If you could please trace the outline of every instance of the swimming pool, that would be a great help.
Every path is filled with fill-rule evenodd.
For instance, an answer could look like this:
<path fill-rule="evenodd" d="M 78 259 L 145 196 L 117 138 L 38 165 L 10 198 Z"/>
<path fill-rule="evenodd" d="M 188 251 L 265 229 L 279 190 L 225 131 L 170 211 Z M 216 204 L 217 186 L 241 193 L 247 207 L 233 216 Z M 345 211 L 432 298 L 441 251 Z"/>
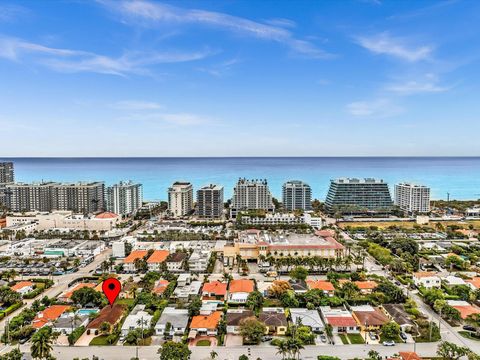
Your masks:
<path fill-rule="evenodd" d="M 79 309 L 77 312 L 78 315 L 89 315 L 93 313 L 96 313 L 100 310 L 96 309 Z"/>

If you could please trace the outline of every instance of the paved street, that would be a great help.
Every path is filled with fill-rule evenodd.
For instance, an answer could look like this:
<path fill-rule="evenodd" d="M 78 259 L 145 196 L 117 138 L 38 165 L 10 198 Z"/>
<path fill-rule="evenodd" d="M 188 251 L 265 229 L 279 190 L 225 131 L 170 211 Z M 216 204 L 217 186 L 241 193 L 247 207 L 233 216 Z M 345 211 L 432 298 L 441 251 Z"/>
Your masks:
<path fill-rule="evenodd" d="M 379 352 L 381 356 L 390 356 L 401 351 L 414 351 L 414 344 L 400 344 L 394 347 L 387 347 L 380 345 L 343 345 L 333 346 L 331 345 L 318 347 L 314 346 L 307 346 L 301 353 L 302 360 L 316 360 L 317 356 L 322 354 L 338 356 L 342 359 L 350 359 L 353 357 L 359 357 L 366 358 L 369 350 L 374 349 Z M 252 360 L 259 358 L 263 360 L 276 360 L 282 357 L 276 354 L 277 350 L 275 347 L 267 346 L 255 346 L 251 347 L 243 346 L 239 347 L 201 347 L 191 348 L 192 352 L 191 360 L 204 360 L 209 359 L 209 353 L 214 349 L 219 355 L 218 360 L 238 360 L 240 355 L 245 354 Z M 78 347 L 63 347 L 55 346 L 53 354 L 57 359 L 70 360 L 76 357 L 79 358 L 91 357 L 95 355 L 102 359 L 129 360 L 136 355 L 136 347 L 124 346 Z M 149 346 L 147 347 L 138 347 L 138 354 L 139 358 L 145 360 L 158 359 L 158 346 Z M 416 344 L 416 351 L 421 356 L 435 356 L 437 347 L 436 343 Z M 29 346 L 21 346 L 22 352 L 29 352 Z"/>

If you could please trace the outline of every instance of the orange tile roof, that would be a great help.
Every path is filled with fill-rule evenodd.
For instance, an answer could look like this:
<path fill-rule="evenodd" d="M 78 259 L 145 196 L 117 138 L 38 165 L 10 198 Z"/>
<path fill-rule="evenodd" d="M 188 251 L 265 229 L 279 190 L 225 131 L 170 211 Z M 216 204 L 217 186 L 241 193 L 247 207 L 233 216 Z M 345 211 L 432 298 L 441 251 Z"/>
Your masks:
<path fill-rule="evenodd" d="M 156 294 L 163 294 L 163 293 L 166 289 L 168 286 L 170 282 L 166 280 L 162 280 L 161 278 L 155 285 L 155 286 L 152 291 Z"/>
<path fill-rule="evenodd" d="M 159 263 L 164 262 L 167 258 L 169 254 L 169 251 L 165 250 L 155 250 L 149 258 L 148 257 L 147 263 Z"/>
<path fill-rule="evenodd" d="M 422 359 L 418 354 L 414 352 L 410 352 L 406 351 L 407 352 L 399 352 L 399 354 L 402 360 L 420 360 Z"/>
<path fill-rule="evenodd" d="M 360 290 L 372 290 L 378 287 L 378 283 L 374 281 L 356 281 L 354 282 Z"/>
<path fill-rule="evenodd" d="M 466 282 L 471 284 L 472 285 L 477 289 L 480 289 L 480 277 L 475 277 L 469 280 L 465 280 Z"/>
<path fill-rule="evenodd" d="M 65 312 L 71 308 L 67 305 L 53 305 L 38 313 L 34 319 L 32 323 L 33 328 L 38 329 L 53 321 L 57 319 Z"/>
<path fill-rule="evenodd" d="M 124 263 L 134 263 L 136 259 L 142 259 L 148 253 L 147 250 L 134 250 L 136 251 L 132 251 L 124 260 Z"/>
<path fill-rule="evenodd" d="M 252 280 L 246 279 L 240 279 L 238 280 L 232 280 L 229 285 L 229 292 L 232 293 L 245 292 L 249 293 L 254 291 L 254 283 Z"/>
<path fill-rule="evenodd" d="M 462 319 L 466 319 L 469 315 L 474 314 L 480 314 L 480 310 L 475 307 L 471 305 L 460 305 L 454 306 L 456 305 L 452 306 L 452 307 L 458 310 Z"/>
<path fill-rule="evenodd" d="M 34 283 L 30 281 L 22 281 L 18 282 L 10 288 L 12 289 L 10 290 L 17 291 L 18 291 L 25 287 L 32 286 L 34 285 Z"/>
<path fill-rule="evenodd" d="M 312 280 L 307 280 L 307 283 L 310 289 L 318 289 L 324 291 L 334 291 L 334 286 L 331 282 L 327 281 L 319 280 L 316 281 Z"/>
<path fill-rule="evenodd" d="M 209 315 L 203 315 L 193 316 L 190 326 L 191 329 L 201 329 L 205 328 L 208 329 L 216 329 L 221 318 L 222 314 L 223 313 L 219 311 L 215 311 Z"/>
<path fill-rule="evenodd" d="M 210 294 L 212 294 L 212 293 L 216 295 L 221 296 L 225 295 L 227 291 L 227 285 L 228 284 L 217 281 L 206 283 L 203 286 L 202 292 L 206 292 Z"/>
<path fill-rule="evenodd" d="M 427 271 L 425 272 L 417 272 L 413 273 L 413 276 L 417 278 L 433 277 L 438 275 L 437 274 L 436 272 L 431 272 Z"/>
<path fill-rule="evenodd" d="M 97 285 L 93 283 L 78 283 L 70 290 L 64 293 L 61 297 L 63 298 L 70 299 L 74 292 L 81 289 L 86 287 L 89 288 L 93 288 Z"/>

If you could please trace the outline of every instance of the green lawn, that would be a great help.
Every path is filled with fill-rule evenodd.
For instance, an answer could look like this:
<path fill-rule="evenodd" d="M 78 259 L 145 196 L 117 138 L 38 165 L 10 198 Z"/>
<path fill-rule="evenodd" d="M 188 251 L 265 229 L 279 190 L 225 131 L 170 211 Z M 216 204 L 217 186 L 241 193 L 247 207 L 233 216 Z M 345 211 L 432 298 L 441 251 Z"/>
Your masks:
<path fill-rule="evenodd" d="M 468 339 L 476 341 L 480 341 L 480 337 L 475 336 L 475 334 L 468 331 L 459 331 L 459 334 L 464 337 Z"/>
<path fill-rule="evenodd" d="M 211 341 L 210 340 L 202 339 L 203 340 L 199 340 L 196 344 L 196 346 L 209 346 L 211 345 Z"/>
<path fill-rule="evenodd" d="M 347 334 L 347 335 L 349 339 L 351 344 L 364 344 L 364 340 L 362 336 L 359 334 Z"/>
<path fill-rule="evenodd" d="M 346 335 L 344 334 L 339 334 L 339 336 L 343 344 L 349 344 L 349 342 Z"/>
<path fill-rule="evenodd" d="M 92 339 L 90 343 L 89 342 L 89 346 L 101 346 L 112 345 L 107 342 L 107 337 L 109 337 L 105 335 L 101 335 Z"/>
<path fill-rule="evenodd" d="M 135 303 L 135 299 L 118 299 L 114 302 L 117 304 L 121 304 L 129 306 L 134 304 Z"/>

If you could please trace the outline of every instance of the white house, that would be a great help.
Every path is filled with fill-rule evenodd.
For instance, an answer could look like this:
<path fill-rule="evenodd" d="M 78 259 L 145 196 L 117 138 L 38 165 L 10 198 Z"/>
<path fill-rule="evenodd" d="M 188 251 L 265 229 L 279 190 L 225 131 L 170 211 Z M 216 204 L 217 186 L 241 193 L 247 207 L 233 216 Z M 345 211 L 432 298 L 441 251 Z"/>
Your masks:
<path fill-rule="evenodd" d="M 313 332 L 322 332 L 325 328 L 323 323 L 317 310 L 311 310 L 304 308 L 291 308 L 290 313 L 293 323 L 296 324 L 299 322 L 303 325 L 310 327 Z"/>
<path fill-rule="evenodd" d="M 174 335 L 181 336 L 185 333 L 187 328 L 189 317 L 188 313 L 188 309 L 176 309 L 172 307 L 166 307 L 163 311 L 160 318 L 155 326 L 155 331 L 156 335 L 161 336 L 165 334 L 166 329 L 168 322 L 170 325 L 170 329 L 168 333 L 169 337 L 173 337 Z"/>
<path fill-rule="evenodd" d="M 136 305 L 132 312 L 128 315 L 123 324 L 121 329 L 121 333 L 124 337 L 131 331 L 137 329 L 142 329 L 146 330 L 150 328 L 150 324 L 153 316 L 148 313 L 144 310 L 146 305 Z"/>
<path fill-rule="evenodd" d="M 415 272 L 413 275 L 413 279 L 415 286 L 419 287 L 432 288 L 440 288 L 441 286 L 441 280 L 437 273 L 433 272 Z"/>

